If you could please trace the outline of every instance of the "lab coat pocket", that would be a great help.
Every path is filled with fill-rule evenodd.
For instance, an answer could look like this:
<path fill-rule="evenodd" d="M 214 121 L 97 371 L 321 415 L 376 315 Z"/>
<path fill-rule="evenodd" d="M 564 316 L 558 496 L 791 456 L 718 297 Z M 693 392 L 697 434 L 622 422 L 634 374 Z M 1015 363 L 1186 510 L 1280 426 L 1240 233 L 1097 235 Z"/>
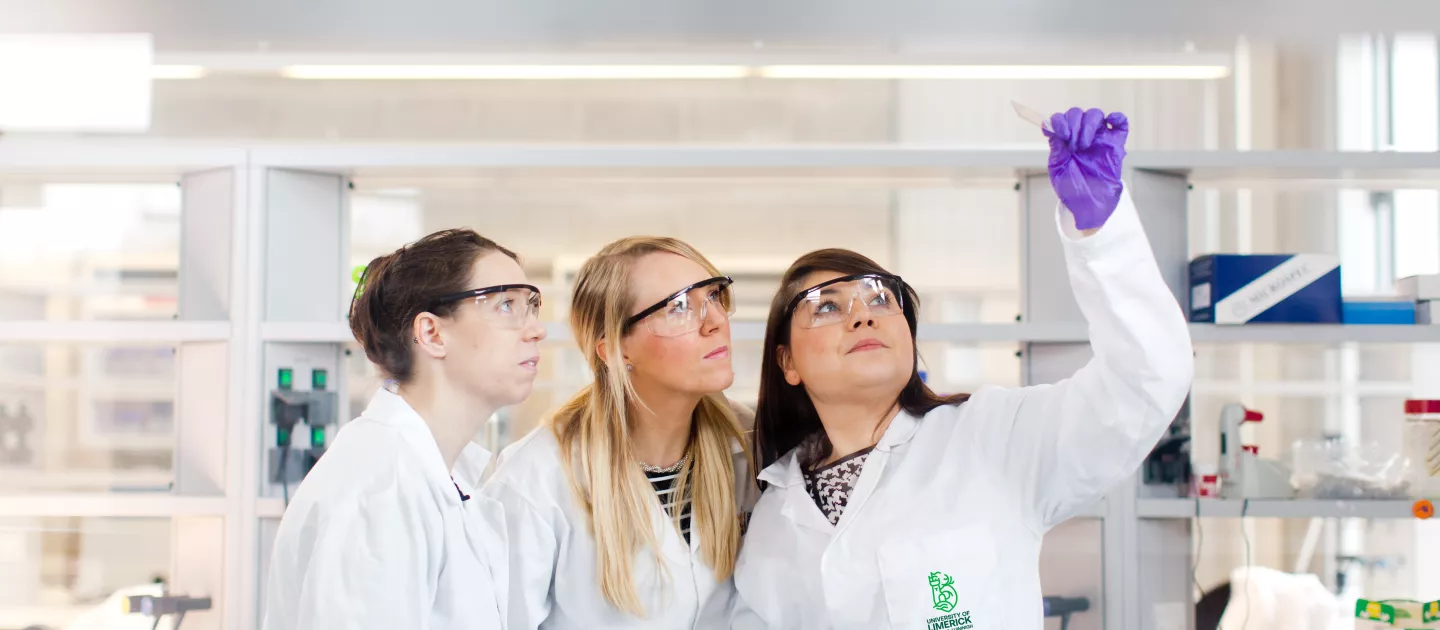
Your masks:
<path fill-rule="evenodd" d="M 899 536 L 879 547 L 879 566 L 891 628 L 918 628 L 928 630 L 989 630 L 996 627 L 998 612 L 985 608 L 992 595 L 988 591 L 996 563 L 995 540 L 985 523 L 937 530 L 918 536 Z"/>

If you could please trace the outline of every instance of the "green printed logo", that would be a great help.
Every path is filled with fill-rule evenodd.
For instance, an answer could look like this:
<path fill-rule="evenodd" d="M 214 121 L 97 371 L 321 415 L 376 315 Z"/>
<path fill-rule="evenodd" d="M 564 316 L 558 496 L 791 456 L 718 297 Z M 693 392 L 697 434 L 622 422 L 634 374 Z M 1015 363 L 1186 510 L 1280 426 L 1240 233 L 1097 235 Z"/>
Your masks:
<path fill-rule="evenodd" d="M 954 580 L 950 575 L 940 572 L 933 572 L 928 575 L 932 594 L 932 604 L 935 609 L 947 613 L 952 612 L 958 603 L 958 595 L 954 587 Z"/>

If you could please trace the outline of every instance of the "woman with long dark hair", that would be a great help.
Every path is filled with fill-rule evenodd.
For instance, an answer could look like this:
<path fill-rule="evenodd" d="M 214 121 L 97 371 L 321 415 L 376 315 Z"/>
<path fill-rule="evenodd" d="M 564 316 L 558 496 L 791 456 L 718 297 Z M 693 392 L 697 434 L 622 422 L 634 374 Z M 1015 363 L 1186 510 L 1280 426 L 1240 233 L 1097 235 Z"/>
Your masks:
<path fill-rule="evenodd" d="M 1090 325 L 1093 360 L 1066 382 L 1022 388 L 983 388 L 971 396 L 938 396 L 918 377 L 916 294 L 904 281 L 858 253 L 828 249 L 805 255 L 787 270 L 768 317 L 754 445 L 764 493 L 756 506 L 734 575 L 739 599 L 732 621 L 735 628 L 947 628 L 977 630 L 1042 628 L 1038 557 L 1043 533 L 1099 497 L 1137 468 L 1184 402 L 1194 371 L 1187 323 L 1161 276 L 1133 204 L 1119 179 L 1128 124 L 1123 115 L 1073 109 L 1052 117 L 1050 178 L 1062 203 L 1057 219 L 1075 298 Z"/>

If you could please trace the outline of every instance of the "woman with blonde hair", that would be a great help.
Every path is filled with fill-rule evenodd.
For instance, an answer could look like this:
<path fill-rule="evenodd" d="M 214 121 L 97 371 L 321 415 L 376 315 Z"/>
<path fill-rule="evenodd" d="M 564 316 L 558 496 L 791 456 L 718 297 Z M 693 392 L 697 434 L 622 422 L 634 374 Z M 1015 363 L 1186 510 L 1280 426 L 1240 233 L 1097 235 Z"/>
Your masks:
<path fill-rule="evenodd" d="M 595 379 L 540 427 L 504 451 L 484 491 L 505 505 L 510 547 L 509 628 L 707 628 L 727 626 L 733 592 L 732 573 L 754 487 L 742 428 L 722 392 L 732 384 L 729 314 L 734 310 L 730 281 L 690 245 L 671 238 L 631 237 L 609 244 L 580 268 L 571 305 L 571 327 Z"/>

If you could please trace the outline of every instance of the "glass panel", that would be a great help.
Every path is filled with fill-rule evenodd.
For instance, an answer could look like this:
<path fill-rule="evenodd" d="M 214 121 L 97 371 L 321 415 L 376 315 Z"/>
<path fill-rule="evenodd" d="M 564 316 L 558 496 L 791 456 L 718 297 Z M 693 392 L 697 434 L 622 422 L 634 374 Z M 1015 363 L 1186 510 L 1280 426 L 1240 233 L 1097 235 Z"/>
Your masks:
<path fill-rule="evenodd" d="M 171 523 L 169 519 L 143 518 L 58 518 L 0 517 L 0 571 L 0 628 L 66 628 L 83 620 L 86 628 L 150 627 L 147 618 L 122 615 L 119 600 L 125 594 L 141 594 L 161 588 L 157 581 L 168 581 L 171 567 Z"/>
<path fill-rule="evenodd" d="M 736 277 L 737 321 L 763 321 L 784 270 L 800 255 L 819 248 L 842 247 L 858 251 L 905 278 L 921 293 L 922 321 L 1012 323 L 1019 311 L 1019 201 L 1010 178 L 964 188 L 946 187 L 943 174 L 917 182 L 873 180 L 875 174 L 788 180 L 702 171 L 686 175 L 624 174 L 569 176 L 521 171 L 492 179 L 457 173 L 454 179 L 378 173 L 357 178 L 351 216 L 351 264 L 358 266 L 436 230 L 468 225 L 521 255 L 530 278 L 545 292 L 545 319 L 563 322 L 574 275 L 587 257 L 614 239 L 637 234 L 667 235 L 683 239 L 702 251 L 721 271 Z"/>
<path fill-rule="evenodd" d="M 164 346 L 110 346 L 54 343 L 0 346 L 0 469 L 0 493 L 169 489 L 172 479 L 176 385 L 174 347 Z"/>
<path fill-rule="evenodd" d="M 161 182 L 96 182 L 75 178 L 0 175 L 0 285 L 0 320 L 123 320 L 172 319 L 177 313 L 177 301 L 181 191 L 173 180 Z"/>
<path fill-rule="evenodd" d="M 1089 606 L 1087 611 L 1072 613 L 1066 630 L 1101 630 L 1104 626 L 1102 521 L 1098 519 L 1080 518 L 1062 523 L 1045 534 L 1040 556 L 1040 573 L 1043 595 L 1048 598 L 1064 598 L 1052 609 L 1057 612 L 1066 607 L 1076 609 Z M 1060 628 L 1061 617 L 1052 614 L 1046 621 L 1046 628 Z"/>

